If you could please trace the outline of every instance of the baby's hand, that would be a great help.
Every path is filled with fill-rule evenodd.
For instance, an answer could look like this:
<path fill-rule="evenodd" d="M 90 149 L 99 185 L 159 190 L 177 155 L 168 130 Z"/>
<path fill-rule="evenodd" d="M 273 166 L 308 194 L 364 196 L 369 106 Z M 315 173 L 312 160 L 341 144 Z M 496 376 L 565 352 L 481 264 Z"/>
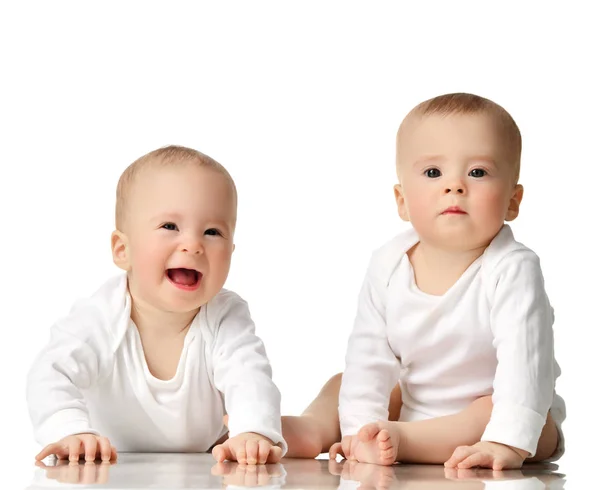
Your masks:
<path fill-rule="evenodd" d="M 216 445 L 212 451 L 213 456 L 218 462 L 222 462 L 226 460 L 232 461 L 236 461 L 241 464 L 247 464 L 252 465 L 278 462 L 282 456 L 282 450 L 279 446 L 275 446 L 271 440 L 259 434 L 250 432 L 238 434 L 237 436 L 227 439 L 224 443 Z"/>
<path fill-rule="evenodd" d="M 36 460 L 40 461 L 53 454 L 59 459 L 68 459 L 71 461 L 79 461 L 81 456 L 85 456 L 85 461 L 95 461 L 98 457 L 103 461 L 115 461 L 117 457 L 116 449 L 112 446 L 107 438 L 87 433 L 68 436 L 55 443 L 49 444 L 36 456 Z"/>
<path fill-rule="evenodd" d="M 486 441 L 481 441 L 471 446 L 460 446 L 456 448 L 450 459 L 443 465 L 448 468 L 456 468 L 463 469 L 477 466 L 494 470 L 515 469 L 521 468 L 523 462 L 527 456 L 527 452 L 507 445 Z"/>

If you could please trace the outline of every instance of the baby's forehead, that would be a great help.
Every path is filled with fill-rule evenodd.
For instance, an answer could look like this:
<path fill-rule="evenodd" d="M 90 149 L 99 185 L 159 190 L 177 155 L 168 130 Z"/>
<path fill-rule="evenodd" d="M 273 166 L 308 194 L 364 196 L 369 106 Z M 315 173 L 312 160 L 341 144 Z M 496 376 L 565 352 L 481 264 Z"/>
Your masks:
<path fill-rule="evenodd" d="M 139 217 L 160 214 L 184 215 L 195 214 L 203 214 L 211 209 L 223 208 L 223 213 L 215 213 L 225 215 L 228 209 L 234 215 L 237 202 L 234 192 L 225 176 L 213 169 L 193 165 L 173 166 L 169 165 L 143 168 L 131 183 L 127 197 L 123 203 L 127 209 L 127 213 L 131 216 Z M 217 207 L 212 204 L 216 202 L 222 203 Z M 224 204 L 231 201 L 231 205 Z"/>
<path fill-rule="evenodd" d="M 401 153 L 407 148 L 436 146 L 439 142 L 450 141 L 450 136 L 465 141 L 472 142 L 484 140 L 498 142 L 504 140 L 507 135 L 499 121 L 491 114 L 481 111 L 480 112 L 468 113 L 456 112 L 444 114 L 439 113 L 423 114 L 409 114 L 403 121 L 398 130 L 396 140 L 397 152 Z"/>
<path fill-rule="evenodd" d="M 133 180 L 130 182 L 129 191 L 130 196 L 143 193 L 148 190 L 158 193 L 174 185 L 182 187 L 188 187 L 198 186 L 208 183 L 213 184 L 216 182 L 227 182 L 227 178 L 215 169 L 205 166 L 201 166 L 191 162 L 182 161 L 177 163 L 165 164 L 158 163 L 148 165 L 140 169 Z M 223 186 L 227 188 L 230 186 Z"/>

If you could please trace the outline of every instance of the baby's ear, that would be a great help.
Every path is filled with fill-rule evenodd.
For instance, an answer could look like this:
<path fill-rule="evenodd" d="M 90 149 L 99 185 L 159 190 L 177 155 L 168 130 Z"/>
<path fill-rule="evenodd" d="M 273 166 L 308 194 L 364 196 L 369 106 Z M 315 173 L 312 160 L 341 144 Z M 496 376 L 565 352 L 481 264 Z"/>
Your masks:
<path fill-rule="evenodd" d="M 518 214 L 519 214 L 520 204 L 522 200 L 524 191 L 523 186 L 519 184 L 517 184 L 514 189 L 512 195 L 510 199 L 508 208 L 505 217 L 505 221 L 511 221 L 517 218 Z"/>
<path fill-rule="evenodd" d="M 123 233 L 115 229 L 111 235 L 111 246 L 113 258 L 113 262 L 120 268 L 125 271 L 129 271 L 130 267 L 129 258 L 129 250 L 127 236 Z"/>
<path fill-rule="evenodd" d="M 394 187 L 394 193 L 397 206 L 398 213 L 401 219 L 405 221 L 410 221 L 404 197 L 402 188 L 400 184 L 396 184 Z"/>

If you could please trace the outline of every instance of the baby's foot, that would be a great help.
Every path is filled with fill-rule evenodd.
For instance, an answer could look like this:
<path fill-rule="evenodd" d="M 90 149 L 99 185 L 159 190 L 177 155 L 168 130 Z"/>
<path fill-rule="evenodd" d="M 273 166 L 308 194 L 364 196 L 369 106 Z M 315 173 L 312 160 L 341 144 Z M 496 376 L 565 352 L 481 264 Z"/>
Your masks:
<path fill-rule="evenodd" d="M 400 444 L 401 434 L 399 428 L 398 422 L 388 422 L 380 421 L 363 426 L 358 433 L 358 442 L 353 450 L 353 454 L 357 461 L 365 463 L 369 463 L 383 465 L 392 465 L 398 458 L 398 452 Z"/>

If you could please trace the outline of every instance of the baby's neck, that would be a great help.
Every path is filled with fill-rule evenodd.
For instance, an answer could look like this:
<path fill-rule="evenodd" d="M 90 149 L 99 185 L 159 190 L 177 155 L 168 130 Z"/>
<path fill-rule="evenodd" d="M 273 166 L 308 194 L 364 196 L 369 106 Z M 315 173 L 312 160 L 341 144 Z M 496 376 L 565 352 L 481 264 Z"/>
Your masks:
<path fill-rule="evenodd" d="M 443 295 L 461 276 L 474 261 L 482 255 L 487 246 L 466 250 L 451 250 L 421 241 L 408 252 L 408 256 L 413 268 L 416 283 L 420 290 L 430 295 Z"/>
<path fill-rule="evenodd" d="M 173 337 L 178 336 L 187 332 L 193 320 L 197 313 L 197 310 L 181 313 L 168 312 L 162 311 L 150 305 L 131 297 L 131 318 L 141 335 L 147 335 L 165 337 Z"/>

